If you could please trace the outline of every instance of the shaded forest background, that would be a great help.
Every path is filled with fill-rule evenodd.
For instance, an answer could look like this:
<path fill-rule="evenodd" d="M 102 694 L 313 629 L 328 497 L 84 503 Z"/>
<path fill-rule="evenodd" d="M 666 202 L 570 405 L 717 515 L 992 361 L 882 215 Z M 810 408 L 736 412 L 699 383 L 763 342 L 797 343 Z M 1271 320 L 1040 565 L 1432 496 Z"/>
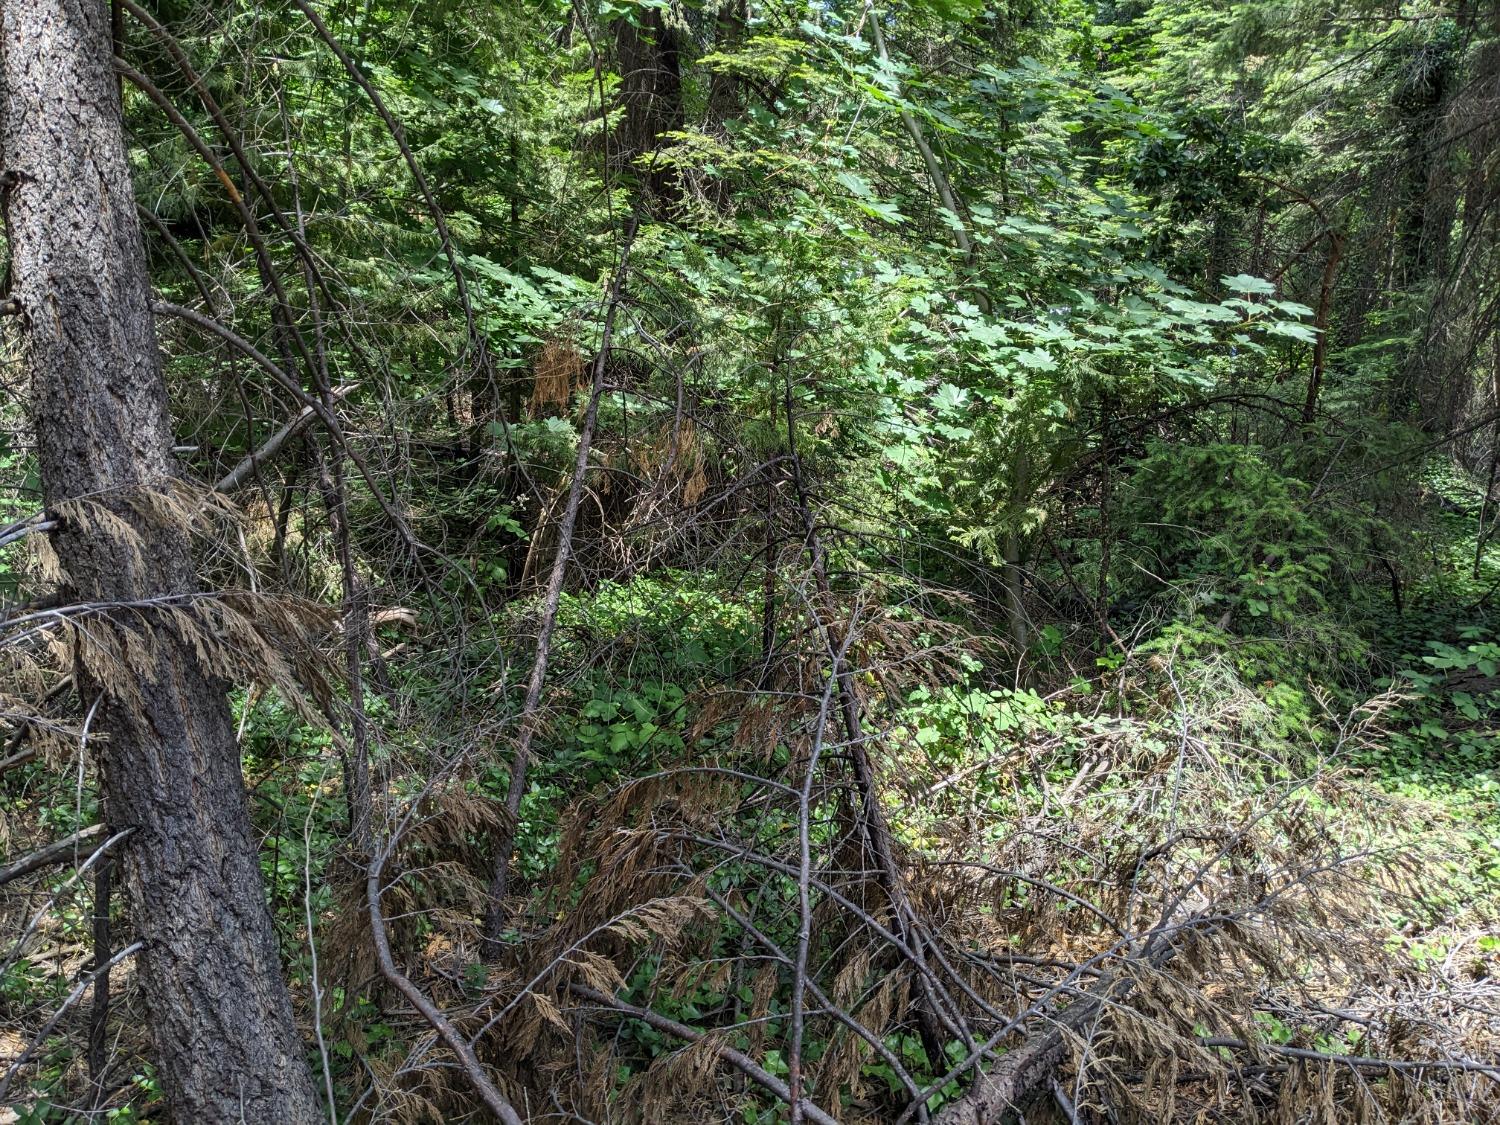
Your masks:
<path fill-rule="evenodd" d="M 203 1093 L 204 1068 L 239 1068 L 161 1016 L 176 1005 L 210 1025 L 242 998 L 163 952 L 162 913 L 206 921 L 139 852 L 149 834 L 103 778 L 146 768 L 114 725 L 173 682 L 152 646 L 168 645 L 228 700 L 304 1095 L 285 1120 L 646 1122 L 1165 1121 L 1486 1121 L 1500 1114 L 1500 331 L 1500 7 L 1490 1 L 912 0 L 894 5 L 735 0 L 243 2 L 46 0 L 107 32 L 172 421 L 171 471 L 126 505 L 48 480 L 34 306 L 7 301 L 0 369 L 0 723 L 0 1082 L 16 1122 L 224 1120 L 236 1092 Z M 157 524 L 191 532 L 195 588 L 133 598 L 78 595 L 79 542 L 147 543 Z M 219 856 L 215 834 L 182 822 L 163 854 Z M 1 179 L 16 264 L 25 178 Z M 7 88 L 10 119 L 44 113 Z"/>

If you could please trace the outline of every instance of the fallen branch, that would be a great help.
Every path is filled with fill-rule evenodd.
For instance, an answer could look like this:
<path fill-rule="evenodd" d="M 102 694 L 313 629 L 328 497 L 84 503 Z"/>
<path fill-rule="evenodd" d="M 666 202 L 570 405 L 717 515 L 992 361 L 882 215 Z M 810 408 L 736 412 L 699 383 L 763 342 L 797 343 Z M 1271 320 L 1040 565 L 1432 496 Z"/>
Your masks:
<path fill-rule="evenodd" d="M 654 1029 L 695 1044 L 705 1040 L 705 1034 L 644 1008 L 629 1004 L 594 988 L 578 983 L 569 985 L 569 991 L 574 995 L 598 1005 L 636 1018 Z M 726 1045 L 710 1040 L 709 1045 L 717 1057 L 732 1066 L 758 1085 L 790 1105 L 791 1095 L 787 1084 L 765 1070 L 744 1053 Z M 838 1125 L 837 1119 L 803 1097 L 797 1107 L 806 1120 L 822 1125 Z"/>
<path fill-rule="evenodd" d="M 1079 996 L 1062 1012 L 1052 1017 L 1048 1028 L 1001 1056 L 988 1070 L 978 1072 L 969 1088 L 959 1099 L 947 1105 L 935 1119 L 935 1125 L 994 1125 L 1023 1103 L 1042 1091 L 1066 1060 L 1070 1036 L 1074 1037 L 1106 1007 L 1124 997 L 1135 984 L 1129 977 L 1116 974 L 1102 979 L 1095 987 Z M 968 1059 L 923 1092 L 928 1095 L 974 1066 L 1007 1035 L 1013 1033 L 1025 1019 L 1048 1014 L 1034 1009 L 1022 1014 L 970 1054 Z M 1180 947 L 1177 940 L 1158 931 L 1159 936 L 1147 944 L 1139 959 L 1158 971 L 1174 958 Z M 1192 919 L 1171 931 L 1177 935 L 1195 921 L 1217 926 L 1217 920 Z"/>
<path fill-rule="evenodd" d="M 215 492 L 228 493 L 240 488 L 260 465 L 272 459 L 288 441 L 306 429 L 318 412 L 309 404 L 257 449 L 248 454 L 227 474 L 215 484 Z M 354 390 L 359 384 L 348 384 L 333 389 L 331 393 L 334 400 L 339 400 Z"/>
<path fill-rule="evenodd" d="M 819 602 L 812 614 L 830 659 L 830 683 L 836 686 L 849 757 L 859 795 L 858 826 L 879 867 L 879 883 L 892 904 L 895 930 L 900 934 L 921 974 L 918 983 L 923 999 L 916 1012 L 924 1046 L 933 1065 L 941 1065 L 944 1043 L 948 1038 L 961 1040 L 967 1047 L 972 1041 L 945 989 L 940 988 L 925 959 L 929 941 L 907 891 L 903 871 L 896 858 L 892 835 L 880 803 L 878 782 L 867 753 L 860 708 L 851 673 L 844 659 L 856 626 L 852 618 L 843 625 L 846 635 L 843 647 L 835 647 L 835 602 L 828 574 L 825 548 L 819 535 L 796 441 L 795 411 L 791 382 L 788 377 L 784 385 L 787 449 L 796 500 L 805 531 L 803 544 L 817 587 Z M 805 872 L 799 872 L 799 881 L 805 882 Z"/>
<path fill-rule="evenodd" d="M 994 1125 L 1049 1086 L 1056 1071 L 1066 1062 L 1069 1042 L 1108 1005 L 1122 999 L 1134 984 L 1128 977 L 1114 975 L 1074 1001 L 1042 1032 L 1001 1056 L 988 1070 L 978 1074 L 964 1096 L 946 1106 L 935 1120 L 936 1125 Z M 1333 1054 L 1313 1050 L 1223 1037 L 1199 1037 L 1201 1047 L 1263 1052 L 1301 1060 L 1347 1065 L 1355 1068 L 1407 1072 L 1445 1070 L 1478 1073 L 1500 1081 L 1500 1065 L 1457 1059 L 1435 1060 L 1403 1060 Z M 1177 941 L 1160 939 L 1148 946 L 1141 959 L 1160 970 L 1180 950 Z"/>
<path fill-rule="evenodd" d="M 1246 1040 L 1224 1037 L 1200 1037 L 1197 1042 L 1203 1047 L 1268 1053 L 1301 1060 L 1337 1064 L 1363 1069 L 1372 1069 L 1405 1072 L 1418 1072 L 1426 1070 L 1447 1070 L 1482 1074 L 1492 1079 L 1500 1080 L 1500 1064 L 1491 1064 L 1461 1059 L 1413 1060 L 1384 1059 L 1375 1057 L 1343 1055 L 1269 1043 L 1252 1043 Z"/>
<path fill-rule="evenodd" d="M 0 870 L 0 887 L 43 868 L 78 857 L 82 848 L 87 855 L 91 855 L 101 847 L 91 843 L 106 832 L 104 824 L 97 824 L 81 830 L 33 853 Z M 92 845 L 84 849 L 83 845 Z"/>
<path fill-rule="evenodd" d="M 489 1078 L 470 1045 L 446 1016 L 397 966 L 392 955 L 381 905 L 381 879 L 385 856 L 382 852 L 370 866 L 366 878 L 368 913 L 380 972 L 424 1018 L 457 1058 L 460 1066 L 490 1112 L 505 1125 L 523 1125 L 520 1116 Z"/>
<path fill-rule="evenodd" d="M 935 1125 L 993 1125 L 1043 1088 L 1066 1059 L 1069 1038 L 1096 1016 L 1105 1004 L 1124 992 L 1120 978 L 1111 978 L 1087 997 L 1078 999 L 1057 1017 L 1046 1032 L 1005 1053 L 989 1070 L 979 1073 L 966 1093 L 943 1109 L 935 1119 Z"/>

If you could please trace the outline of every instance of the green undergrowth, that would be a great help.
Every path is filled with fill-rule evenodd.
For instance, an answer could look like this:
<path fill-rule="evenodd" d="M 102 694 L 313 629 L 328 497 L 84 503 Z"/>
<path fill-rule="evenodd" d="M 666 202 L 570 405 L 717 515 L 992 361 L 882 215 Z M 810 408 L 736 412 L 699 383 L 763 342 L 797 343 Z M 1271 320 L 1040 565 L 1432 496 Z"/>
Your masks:
<path fill-rule="evenodd" d="M 1224 667 L 1255 700 L 1256 729 L 1240 739 L 1294 770 L 1322 762 L 1401 802 L 1416 836 L 1425 837 L 1433 867 L 1427 900 L 1428 918 L 1461 914 L 1491 922 L 1500 909 L 1500 550 L 1492 538 L 1475 557 L 1484 494 L 1469 475 L 1446 461 L 1429 465 L 1414 486 L 1416 510 L 1388 520 L 1369 515 L 1372 505 L 1319 505 L 1301 485 L 1248 451 L 1214 446 L 1198 457 L 1148 458 L 1138 491 L 1169 496 L 1161 528 L 1136 534 L 1135 546 L 1147 541 L 1154 566 L 1178 579 L 1170 617 L 1136 643 L 1130 658 L 1173 667 L 1172 691 L 1189 693 L 1213 663 Z M 1115 651 L 1098 662 L 1128 680 L 1126 656 Z M 1143 720 L 1138 700 L 1114 698 L 1114 710 Z M 1370 555 L 1360 569 L 1350 543 L 1363 544 Z M 1371 563 L 1377 554 L 1394 561 L 1389 567 Z"/>

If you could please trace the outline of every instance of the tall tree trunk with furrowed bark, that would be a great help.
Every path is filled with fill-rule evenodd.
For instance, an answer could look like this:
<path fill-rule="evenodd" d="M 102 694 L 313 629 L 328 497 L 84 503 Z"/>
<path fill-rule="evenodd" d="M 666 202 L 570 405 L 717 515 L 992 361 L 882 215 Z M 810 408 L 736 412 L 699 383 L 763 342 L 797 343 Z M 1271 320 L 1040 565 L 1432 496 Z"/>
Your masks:
<path fill-rule="evenodd" d="M 164 1090 L 176 1121 L 313 1123 L 323 1116 L 297 1033 L 266 903 L 225 685 L 204 669 L 180 627 L 196 592 L 189 528 L 165 498 L 174 492 L 167 394 L 153 328 L 144 255 L 125 151 L 106 0 L 0 0 L 0 165 L 4 170 L 4 210 L 11 253 L 12 305 L 32 381 L 34 428 L 47 509 L 59 523 L 50 541 L 62 568 L 65 597 L 80 602 L 158 604 L 91 614 L 85 626 L 93 638 L 112 638 L 128 656 L 129 675 L 111 674 L 80 647 L 79 684 L 93 719 L 89 742 L 97 755 L 110 826 L 133 831 L 122 852 L 133 928 L 142 941 L 141 979 Z"/>
<path fill-rule="evenodd" d="M 681 49 L 681 35 L 663 11 L 642 9 L 638 23 L 630 19 L 620 19 L 615 27 L 620 77 L 619 98 L 623 112 L 610 154 L 619 170 L 638 176 L 644 204 L 654 213 L 665 214 L 678 202 L 681 193 L 677 170 L 656 161 L 667 133 L 683 128 L 684 112 Z"/>

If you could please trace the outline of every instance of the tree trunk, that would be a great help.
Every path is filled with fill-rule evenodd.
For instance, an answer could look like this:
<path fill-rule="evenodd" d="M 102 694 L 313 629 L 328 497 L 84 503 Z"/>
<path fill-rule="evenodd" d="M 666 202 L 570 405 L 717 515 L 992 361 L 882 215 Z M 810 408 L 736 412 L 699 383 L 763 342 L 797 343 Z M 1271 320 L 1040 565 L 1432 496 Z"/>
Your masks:
<path fill-rule="evenodd" d="M 1320 286 L 1320 293 L 1313 326 L 1316 332 L 1311 361 L 1311 367 L 1302 414 L 1302 422 L 1305 430 L 1310 430 L 1316 417 L 1319 398 L 1326 369 L 1330 328 L 1329 323 L 1333 301 L 1335 285 L 1344 247 L 1344 234 L 1331 228 L 1328 232 L 1328 251 Z"/>
<path fill-rule="evenodd" d="M 679 37 L 658 9 L 642 11 L 639 25 L 626 18 L 617 22 L 616 41 L 620 78 L 619 97 L 623 112 L 611 155 L 620 171 L 637 176 L 644 202 L 653 215 L 669 213 L 681 196 L 677 170 L 658 164 L 656 157 L 664 134 L 684 127 L 684 109 Z"/>
<path fill-rule="evenodd" d="M 20 331 L 31 376 L 37 452 L 48 510 L 61 516 L 52 540 L 70 600 L 111 603 L 171 598 L 179 613 L 191 613 L 195 584 L 189 530 L 161 498 L 173 489 L 168 401 L 148 303 L 149 288 L 121 127 L 106 0 L 0 0 L 0 157 L 6 173 L 4 202 Z M 79 658 L 79 688 L 95 715 L 92 732 L 110 824 L 135 830 L 121 853 L 134 927 L 142 942 L 141 979 L 163 1085 L 176 1121 L 313 1123 L 323 1116 L 298 1036 L 263 889 L 225 685 L 205 672 L 168 612 L 159 607 L 90 616 L 88 631 L 132 644 L 129 676 L 110 675 L 99 662 Z"/>

